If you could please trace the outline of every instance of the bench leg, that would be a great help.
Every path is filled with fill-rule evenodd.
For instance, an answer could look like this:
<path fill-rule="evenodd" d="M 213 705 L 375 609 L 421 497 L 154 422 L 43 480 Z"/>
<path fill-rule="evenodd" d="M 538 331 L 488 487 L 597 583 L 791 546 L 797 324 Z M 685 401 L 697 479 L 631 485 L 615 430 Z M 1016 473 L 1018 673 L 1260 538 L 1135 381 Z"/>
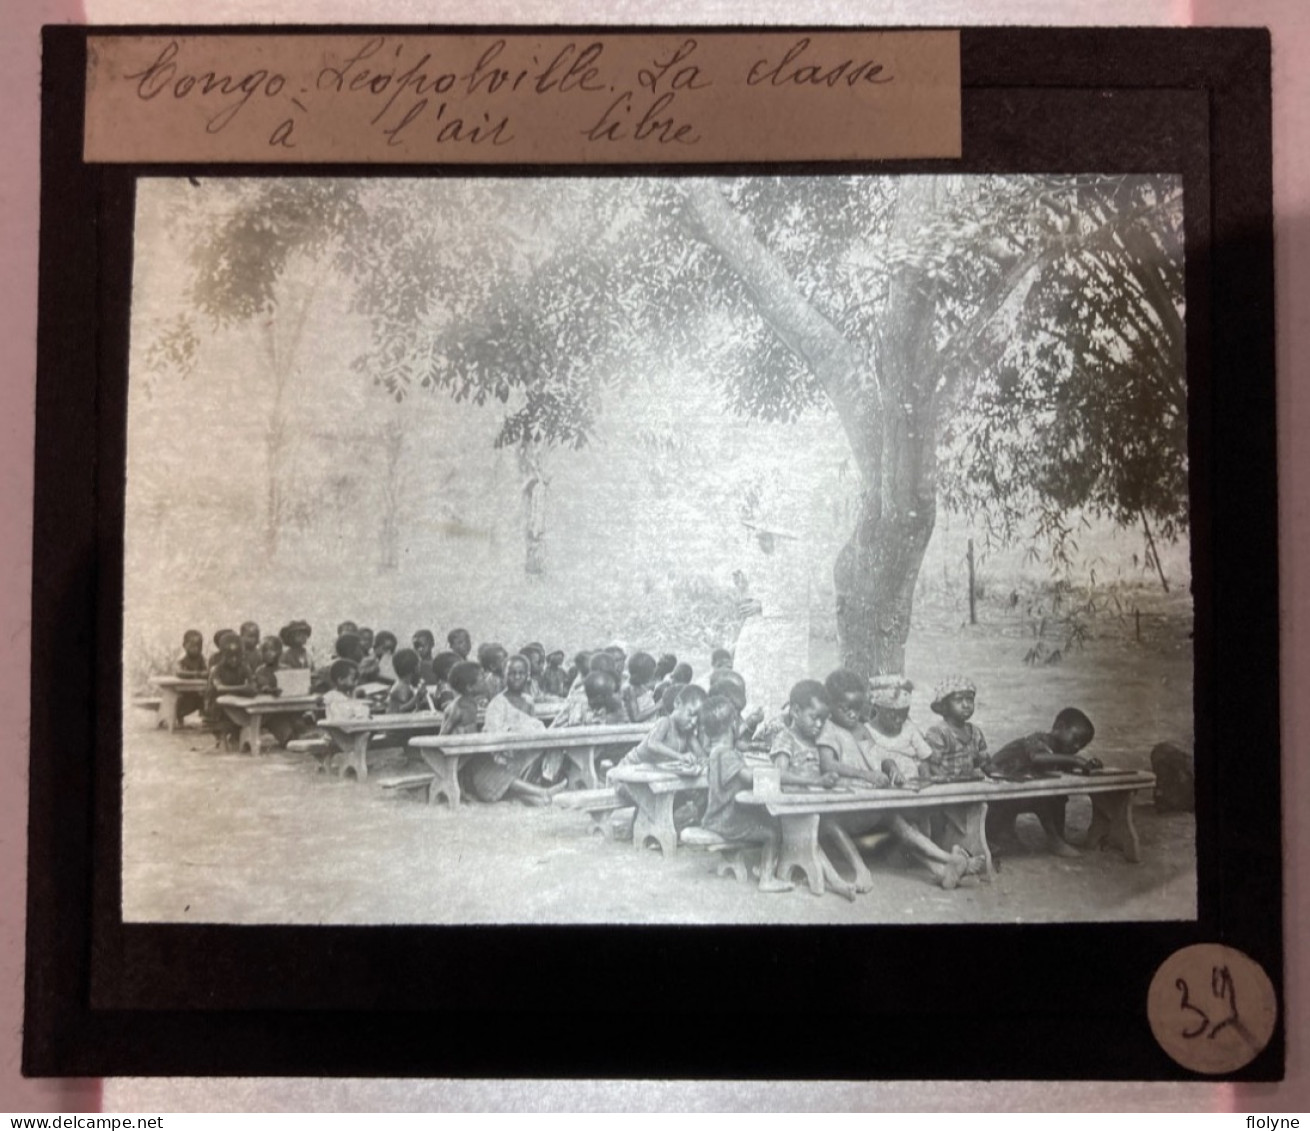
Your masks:
<path fill-rule="evenodd" d="M 1129 862 L 1136 863 L 1140 862 L 1140 845 L 1132 814 L 1132 790 L 1124 790 L 1112 792 L 1090 794 L 1093 814 L 1087 835 L 1086 846 L 1092 848 L 1116 847 L 1122 851 Z"/>
<path fill-rule="evenodd" d="M 251 714 L 242 735 L 242 743 L 247 744 L 252 755 L 262 754 L 262 717 L 258 714 Z"/>
<path fill-rule="evenodd" d="M 633 844 L 639 850 L 645 848 L 647 841 L 654 840 L 658 845 L 666 861 L 672 859 L 677 845 L 677 835 L 673 820 L 674 792 L 657 794 L 641 786 L 630 783 L 628 788 L 632 791 L 638 802 L 633 831 Z"/>
<path fill-rule="evenodd" d="M 434 773 L 434 779 L 428 784 L 427 801 L 430 806 L 435 806 L 443 797 L 451 811 L 458 811 L 462 798 L 458 777 L 460 758 L 448 756 L 439 750 L 423 750 L 423 757 Z"/>
<path fill-rule="evenodd" d="M 719 858 L 716 862 L 715 873 L 718 877 L 725 877 L 731 874 L 739 883 L 745 883 L 749 881 L 749 871 L 745 858 L 745 848 L 731 848 L 717 853 Z"/>
<path fill-rule="evenodd" d="M 989 883 L 994 877 L 993 861 L 985 834 L 987 805 L 984 801 L 944 806 L 942 810 L 944 818 L 941 847 L 949 851 L 959 844 L 971 857 L 981 857 L 984 862 L 984 871 L 980 878 Z"/>
<path fill-rule="evenodd" d="M 874 881 L 855 843 L 847 832 L 836 820 L 822 823 L 822 831 L 830 835 L 837 845 L 843 857 L 853 870 L 856 893 L 870 892 L 874 886 Z"/>
<path fill-rule="evenodd" d="M 172 733 L 176 726 L 176 711 L 178 699 L 178 694 L 175 690 L 161 687 L 159 691 L 160 699 L 160 714 L 159 725 L 165 726 L 168 732 Z"/>
<path fill-rule="evenodd" d="M 357 781 L 361 782 L 367 779 L 367 749 L 371 734 L 365 730 L 353 735 L 349 750 L 343 751 L 345 758 L 338 771 L 339 776 L 344 777 L 349 771 L 353 771 Z"/>
<path fill-rule="evenodd" d="M 793 870 L 798 867 L 803 871 L 811 891 L 814 895 L 822 895 L 825 889 L 822 861 L 818 842 L 819 814 L 781 815 L 781 849 L 776 873 L 779 879 L 790 881 Z"/>
<path fill-rule="evenodd" d="M 570 749 L 565 751 L 567 761 L 566 772 L 569 789 L 597 789 L 598 785 L 595 763 L 596 746 L 590 746 L 576 750 Z"/>

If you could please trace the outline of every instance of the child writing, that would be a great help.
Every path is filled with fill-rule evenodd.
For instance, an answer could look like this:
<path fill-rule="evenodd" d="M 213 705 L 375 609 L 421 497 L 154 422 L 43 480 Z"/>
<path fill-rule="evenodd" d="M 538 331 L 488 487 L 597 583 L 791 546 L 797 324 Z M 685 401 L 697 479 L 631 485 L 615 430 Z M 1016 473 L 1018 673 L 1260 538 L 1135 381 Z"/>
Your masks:
<path fill-rule="evenodd" d="M 220 739 L 229 742 L 238 735 L 239 729 L 217 703 L 218 697 L 226 695 L 252 696 L 255 692 L 251 684 L 251 675 L 244 657 L 245 649 L 241 637 L 231 630 L 223 630 L 218 635 L 220 649 L 219 660 L 210 667 L 208 683 L 205 694 L 205 713 L 207 721 L 214 725 Z"/>
<path fill-rule="evenodd" d="M 385 709 L 386 713 L 410 713 L 429 706 L 427 699 L 427 687 L 418 676 L 419 662 L 418 653 L 411 649 L 401 649 L 395 653 L 393 663 L 395 678 L 388 693 Z"/>
<path fill-rule="evenodd" d="M 1097 758 L 1084 758 L 1078 753 L 1094 739 L 1095 729 L 1090 719 L 1080 709 L 1069 707 L 1058 712 L 1050 731 L 1038 732 L 1010 742 L 1001 747 L 984 768 L 990 775 L 1020 780 L 1056 772 L 1086 774 L 1103 766 Z M 1075 856 L 1080 854 L 1065 838 L 1066 797 L 1059 796 L 1031 800 L 1001 799 L 989 806 L 986 821 L 986 835 L 991 843 L 1017 843 L 1015 820 L 1021 812 L 1032 812 L 1037 816 L 1044 832 L 1048 849 L 1057 855 Z"/>
<path fill-rule="evenodd" d="M 331 718 L 341 705 L 353 702 L 358 669 L 354 661 L 344 658 L 338 658 L 332 662 L 328 670 L 330 688 L 321 696 L 327 717 Z"/>
<path fill-rule="evenodd" d="M 704 700 L 700 712 L 701 728 L 709 748 L 707 758 L 708 802 L 701 826 L 729 841 L 758 844 L 762 849 L 759 890 L 768 893 L 790 891 L 793 885 L 776 877 L 780 846 L 780 835 L 777 823 L 762 812 L 739 805 L 736 800 L 736 793 L 753 787 L 753 776 L 734 744 L 734 724 L 739 709 L 724 696 L 712 695 Z"/>
<path fill-rule="evenodd" d="M 880 788 L 890 785 L 889 776 L 881 770 L 873 753 L 873 745 L 864 719 L 868 710 L 868 684 L 863 677 L 846 669 L 838 669 L 829 674 L 824 684 L 829 700 L 831 713 L 816 741 L 819 751 L 821 771 L 831 773 L 851 783 Z"/>
<path fill-rule="evenodd" d="M 671 715 L 660 718 L 638 745 L 624 756 L 618 765 L 628 767 L 646 765 L 692 768 L 705 760 L 705 750 L 698 735 L 698 718 L 707 694 L 699 687 L 688 685 L 677 695 Z"/>
<path fill-rule="evenodd" d="M 657 714 L 660 707 L 654 695 L 654 677 L 656 661 L 650 654 L 638 651 L 630 657 L 628 663 L 630 681 L 622 692 L 622 700 L 629 721 L 634 723 L 646 721 Z"/>

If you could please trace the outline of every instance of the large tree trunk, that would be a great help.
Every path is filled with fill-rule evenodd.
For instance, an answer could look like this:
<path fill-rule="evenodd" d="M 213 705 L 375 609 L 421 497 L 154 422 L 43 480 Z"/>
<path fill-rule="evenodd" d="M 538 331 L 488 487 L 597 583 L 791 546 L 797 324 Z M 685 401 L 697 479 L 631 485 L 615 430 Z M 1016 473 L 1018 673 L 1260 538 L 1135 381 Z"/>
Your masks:
<path fill-rule="evenodd" d="M 765 321 L 821 382 L 847 436 L 864 484 L 858 525 L 834 566 L 838 631 L 842 665 L 867 675 L 903 672 L 916 581 L 935 522 L 937 366 L 933 336 L 936 285 L 921 268 L 907 262 L 892 275 L 878 359 L 870 359 L 802 295 L 783 266 L 710 182 L 689 182 L 688 197 L 701 231 L 744 281 Z M 941 179 L 908 178 L 902 185 L 893 237 L 908 244 L 933 206 Z"/>

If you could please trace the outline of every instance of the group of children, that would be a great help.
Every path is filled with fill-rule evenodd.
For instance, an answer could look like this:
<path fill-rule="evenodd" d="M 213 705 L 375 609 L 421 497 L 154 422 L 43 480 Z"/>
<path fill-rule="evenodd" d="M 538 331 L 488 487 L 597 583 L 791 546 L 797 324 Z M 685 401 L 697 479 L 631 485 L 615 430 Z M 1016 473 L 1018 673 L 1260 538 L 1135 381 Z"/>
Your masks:
<path fill-rule="evenodd" d="M 619 765 L 651 765 L 708 777 L 704 799 L 680 813 L 727 840 L 761 846 L 760 891 L 786 891 L 791 883 L 777 875 L 779 826 L 761 807 L 740 805 L 736 794 L 752 788 L 756 768 L 776 769 L 782 788 L 921 788 L 936 782 L 1034 776 L 1050 771 L 1089 772 L 1101 764 L 1078 754 L 1094 737 L 1092 722 L 1076 707 L 1060 711 L 1051 730 L 1016 739 L 991 755 L 982 731 L 973 722 L 977 688 L 968 678 L 953 677 L 936 685 L 930 706 L 941 720 L 923 732 L 908 721 L 914 684 L 900 676 L 866 677 L 843 668 L 821 681 L 803 680 L 792 687 L 787 705 L 768 718 L 761 704 L 748 711 L 748 690 L 727 649 L 716 649 L 703 684 L 674 654 L 628 653 L 621 644 L 577 653 L 567 667 L 564 653 L 531 641 L 512 656 L 500 643 L 482 644 L 474 654 L 471 634 L 461 627 L 447 634 L 447 650 L 438 653 L 432 631 L 417 629 L 408 648 L 399 648 L 396 634 L 342 622 L 330 657 L 317 662 L 307 647 L 313 631 L 305 621 L 293 621 L 265 638 L 254 621 L 214 634 L 215 653 L 206 660 L 199 631 L 187 631 L 175 675 L 206 680 L 204 694 L 179 697 L 178 717 L 199 709 L 221 730 L 226 723 L 215 702 L 220 695 L 280 695 L 279 672 L 308 668 L 310 691 L 321 698 L 328 713 L 366 698 L 378 713 L 442 712 L 440 733 L 531 732 L 545 727 L 535 711 L 542 699 L 560 699 L 551 727 L 653 722 L 651 728 Z M 823 818 L 820 829 L 856 872 L 850 883 L 823 857 L 826 885 L 849 899 L 871 883 L 853 837 L 877 830 L 889 832 L 949 890 L 984 866 L 959 846 L 943 848 L 943 830 L 911 810 Z M 528 804 L 546 805 L 566 783 L 559 753 L 481 755 L 465 765 L 466 786 L 482 801 L 512 796 Z M 1013 835 L 1015 817 L 1025 809 L 1036 813 L 1054 852 L 1074 853 L 1064 837 L 1064 798 L 1047 798 L 1037 802 L 993 805 L 988 815 L 988 838 L 994 842 Z M 312 717 L 295 709 L 268 717 L 269 731 L 281 743 L 313 727 Z"/>

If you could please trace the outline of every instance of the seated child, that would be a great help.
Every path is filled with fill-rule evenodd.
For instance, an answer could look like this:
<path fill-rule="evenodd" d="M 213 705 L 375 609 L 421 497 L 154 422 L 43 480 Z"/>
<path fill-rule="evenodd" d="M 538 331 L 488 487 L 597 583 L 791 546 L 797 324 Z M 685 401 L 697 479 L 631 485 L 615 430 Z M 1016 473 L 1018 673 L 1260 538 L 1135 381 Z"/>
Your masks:
<path fill-rule="evenodd" d="M 868 684 L 864 677 L 846 669 L 838 669 L 829 674 L 824 684 L 832 712 L 817 739 L 821 769 L 826 773 L 833 773 L 847 782 L 880 788 L 890 785 L 890 777 L 881 770 L 873 753 L 873 745 L 864 719 L 868 710 Z"/>
<path fill-rule="evenodd" d="M 745 680 L 737 671 L 729 669 L 718 669 L 711 674 L 709 682 L 709 690 L 711 694 L 718 694 L 728 698 L 737 712 L 737 719 L 734 725 L 736 737 L 735 741 L 740 749 L 748 748 L 763 717 L 762 709 L 757 707 L 745 715 L 748 700 Z"/>
<path fill-rule="evenodd" d="M 693 669 L 689 663 L 676 663 L 666 678 L 655 687 L 655 697 L 662 700 L 670 684 L 690 684 L 693 679 Z"/>
<path fill-rule="evenodd" d="M 543 645 L 538 642 L 530 642 L 522 647 L 519 654 L 525 657 L 529 661 L 530 669 L 528 682 L 526 686 L 527 693 L 536 698 L 542 695 L 540 681 L 545 669 L 545 650 Z"/>
<path fill-rule="evenodd" d="M 704 762 L 705 752 L 697 732 L 699 713 L 707 697 L 703 689 L 689 684 L 677 696 L 672 714 L 659 719 L 638 745 L 621 759 L 618 766 L 659 765 L 671 764 L 683 767 Z"/>
<path fill-rule="evenodd" d="M 712 670 L 717 670 L 721 669 L 732 670 L 733 666 L 733 652 L 721 647 L 713 650 L 711 657 L 711 666 Z"/>
<path fill-rule="evenodd" d="M 761 892 L 781 892 L 791 890 L 792 885 L 776 876 L 780 845 L 779 825 L 761 809 L 738 805 L 736 793 L 753 787 L 753 776 L 735 747 L 733 734 L 738 708 L 724 696 L 710 695 L 702 704 L 700 718 L 705 740 L 709 747 L 707 758 L 708 798 L 706 811 L 701 821 L 702 827 L 730 841 L 759 844 L 762 848 L 759 888 Z"/>
<path fill-rule="evenodd" d="M 418 678 L 430 686 L 435 683 L 433 664 L 435 649 L 435 635 L 428 629 L 420 629 L 415 631 L 412 637 L 412 646 L 419 658 Z"/>
<path fill-rule="evenodd" d="M 581 694 L 581 684 L 590 670 L 590 663 L 593 656 L 592 651 L 581 650 L 575 654 L 570 668 L 566 674 L 567 688 L 565 694 L 570 697 Z"/>
<path fill-rule="evenodd" d="M 359 628 L 356 622 L 347 620 L 340 623 L 337 627 L 337 637 L 348 634 L 355 635 L 359 635 Z"/>
<path fill-rule="evenodd" d="M 869 681 L 872 716 L 866 730 L 873 749 L 873 760 L 888 777 L 891 785 L 916 787 L 921 777 L 921 766 L 932 756 L 932 749 L 918 728 L 907 721 L 914 683 L 898 675 L 875 676 Z"/>
<path fill-rule="evenodd" d="M 505 687 L 504 668 L 508 654 L 506 649 L 497 642 L 481 644 L 478 649 L 478 661 L 482 669 L 482 690 L 479 696 L 487 701 L 499 694 Z"/>
<path fill-rule="evenodd" d="M 283 646 L 283 651 L 280 662 L 281 667 L 289 669 L 312 669 L 312 664 L 307 647 L 312 631 L 308 623 L 302 620 L 295 620 L 280 629 L 278 634 Z"/>
<path fill-rule="evenodd" d="M 1077 753 L 1090 743 L 1096 732 L 1089 718 L 1078 708 L 1065 708 L 1058 713 L 1049 732 L 1038 732 L 1005 744 L 991 758 L 985 768 L 991 775 L 1022 780 L 1051 772 L 1087 773 L 1102 766 L 1099 760 L 1083 758 Z M 990 843 L 1016 842 L 1015 821 L 1020 812 L 1036 813 L 1045 834 L 1048 848 L 1057 855 L 1076 856 L 1079 852 L 1065 840 L 1065 821 L 1067 796 L 1027 799 L 1000 799 L 989 806 L 986 822 L 986 833 Z"/>
<path fill-rule="evenodd" d="M 446 708 L 441 727 L 440 734 L 455 734 L 476 733 L 479 728 L 479 699 L 482 689 L 483 669 L 476 663 L 469 661 L 460 661 L 452 667 L 449 677 L 449 683 L 456 696 Z"/>
<path fill-rule="evenodd" d="M 526 804 L 540 806 L 550 804 L 554 794 L 567 786 L 567 778 L 548 788 L 528 782 L 524 777 L 540 755 L 539 751 L 528 750 L 477 755 L 469 760 L 462 771 L 472 792 L 482 801 L 498 801 L 508 793 L 520 797 Z M 534 716 L 534 701 L 526 694 L 532 662 L 522 654 L 507 659 L 505 670 L 506 687 L 487 706 L 483 733 L 530 733 L 544 730 L 544 724 Z"/>
<path fill-rule="evenodd" d="M 660 704 L 657 717 L 667 717 L 671 715 L 675 708 L 677 696 L 686 688 L 692 685 L 686 683 L 670 682 L 666 681 L 663 693 L 659 696 Z"/>
<path fill-rule="evenodd" d="M 187 679 L 207 680 L 209 668 L 204 655 L 204 637 L 198 630 L 193 629 L 185 631 L 182 643 L 183 653 L 175 663 L 173 674 L 176 678 Z M 204 709 L 204 695 L 196 691 L 183 691 L 177 697 L 174 722 L 179 725 L 187 715 Z"/>
<path fill-rule="evenodd" d="M 898 675 L 877 676 L 870 680 L 870 700 L 873 712 L 867 731 L 872 747 L 871 758 L 889 778 L 892 785 L 917 788 L 921 766 L 925 766 L 932 752 L 922 734 L 908 719 L 913 683 Z M 927 820 L 892 812 L 885 824 L 908 853 L 927 867 L 945 890 L 953 890 L 965 875 L 978 874 L 985 866 L 985 857 L 971 857 L 958 845 L 947 851 L 935 843 L 927 834 Z M 851 831 L 865 832 L 884 826 L 881 821 L 846 826 Z"/>
<path fill-rule="evenodd" d="M 327 672 L 331 687 L 321 696 L 327 716 L 332 717 L 334 706 L 353 702 L 358 670 L 357 665 L 353 660 L 346 658 L 338 658 L 330 664 Z"/>
<path fill-rule="evenodd" d="M 634 723 L 646 721 L 657 714 L 659 707 L 654 695 L 654 674 L 656 661 L 647 653 L 639 651 L 633 654 L 628 662 L 630 682 L 622 691 L 622 699 L 629 721 Z"/>
<path fill-rule="evenodd" d="M 373 644 L 373 653 L 378 665 L 378 680 L 389 683 L 395 680 L 396 676 L 393 657 L 398 647 L 398 640 L 394 633 L 387 630 L 381 630 L 375 636 Z"/>
<path fill-rule="evenodd" d="M 447 641 L 450 650 L 458 655 L 461 660 L 467 660 L 472 650 L 471 636 L 467 630 L 462 628 L 457 628 L 448 633 Z"/>
<path fill-rule="evenodd" d="M 347 632 L 339 635 L 334 644 L 332 660 L 345 659 L 352 663 L 357 682 L 359 669 L 364 657 L 364 652 L 359 636 L 355 633 Z M 311 681 L 311 691 L 321 694 L 328 692 L 335 686 L 335 681 L 331 674 L 331 664 L 327 670 L 321 668 L 316 671 Z"/>
<path fill-rule="evenodd" d="M 456 692 L 451 687 L 449 681 L 450 674 L 456 664 L 462 662 L 458 654 L 448 651 L 435 655 L 433 662 L 433 680 L 430 691 L 434 708 L 443 711 L 456 696 Z"/>
<path fill-rule="evenodd" d="M 830 706 L 824 685 L 814 680 L 803 680 L 794 685 L 789 695 L 790 724 L 785 725 L 773 736 L 770 752 L 771 759 L 781 772 L 780 778 L 782 785 L 817 786 L 830 790 L 840 780 L 835 772 L 823 770 L 817 740 L 829 718 Z M 857 887 L 841 878 L 821 848 L 819 854 L 825 882 L 838 894 L 850 900 L 854 899 Z M 819 831 L 828 831 L 822 820 Z"/>
<path fill-rule="evenodd" d="M 678 661 L 676 655 L 671 653 L 665 653 L 660 656 L 656 666 L 655 679 L 657 686 L 670 676 L 673 670 L 677 665 Z"/>
<path fill-rule="evenodd" d="M 567 694 L 566 675 L 563 666 L 565 656 L 564 652 L 557 650 L 549 653 L 546 658 L 546 665 L 542 673 L 539 683 L 543 695 L 555 698 L 562 698 Z"/>
<path fill-rule="evenodd" d="M 270 636 L 264 639 L 260 646 L 261 665 L 252 673 L 251 683 L 256 693 L 262 695 L 279 696 L 281 693 L 276 674 L 279 667 L 282 651 L 282 643 L 278 637 Z"/>
<path fill-rule="evenodd" d="M 244 644 L 240 636 L 231 630 L 223 630 L 217 635 L 220 642 L 220 659 L 209 668 L 209 680 L 205 693 L 205 715 L 222 739 L 233 740 L 239 732 L 239 726 L 231 720 L 217 703 L 218 697 L 226 695 L 252 696 L 255 692 L 251 682 L 251 674 L 246 664 Z"/>
<path fill-rule="evenodd" d="M 942 722 L 930 728 L 924 736 L 933 753 L 920 769 L 921 776 L 933 781 L 978 780 L 982 777 L 981 769 L 988 761 L 987 745 L 981 730 L 969 721 L 975 711 L 976 689 L 973 682 L 963 676 L 953 676 L 939 683 L 934 690 L 930 710 L 942 716 Z"/>
<path fill-rule="evenodd" d="M 395 653 L 393 661 L 395 678 L 388 693 L 385 709 L 386 713 L 409 713 L 429 707 L 427 700 L 427 687 L 418 676 L 419 662 L 418 653 L 411 649 L 401 649 Z"/>
<path fill-rule="evenodd" d="M 361 654 L 359 661 L 359 684 L 378 683 L 383 682 L 380 673 L 380 662 L 375 650 L 374 632 L 371 628 L 363 626 L 358 629 L 357 636 L 359 642 Z"/>

